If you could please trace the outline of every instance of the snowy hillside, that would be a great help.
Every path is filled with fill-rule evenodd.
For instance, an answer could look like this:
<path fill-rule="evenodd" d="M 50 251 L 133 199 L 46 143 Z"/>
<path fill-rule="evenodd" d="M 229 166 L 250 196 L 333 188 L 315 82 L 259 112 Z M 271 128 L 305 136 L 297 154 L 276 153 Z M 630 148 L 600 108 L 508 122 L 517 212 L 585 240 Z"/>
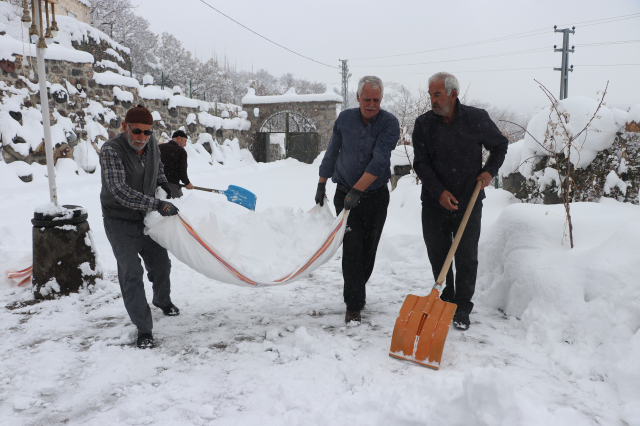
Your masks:
<path fill-rule="evenodd" d="M 61 160 L 57 168 L 60 201 L 85 206 L 105 276 L 90 292 L 32 305 L 31 289 L 0 276 L 0 424 L 9 426 L 31 424 L 138 425 L 426 425 L 640 425 L 640 366 L 640 302 L 639 269 L 640 207 L 611 201 L 573 205 L 576 249 L 562 243 L 564 218 L 561 206 L 516 204 L 509 193 L 489 188 L 484 203 L 479 277 L 471 328 L 465 332 L 450 330 L 439 372 L 389 358 L 388 352 L 395 319 L 406 294 L 426 295 L 433 281 L 420 228 L 420 188 L 408 177 L 401 179 L 392 197 L 361 326 L 345 326 L 340 254 L 299 283 L 273 288 L 254 289 L 225 285 L 205 278 L 172 257 L 172 299 L 181 310 L 179 317 L 164 317 L 159 309 L 153 309 L 157 348 L 145 352 L 134 347 L 136 332 L 123 306 L 116 275 L 116 264 L 101 223 L 99 170 L 90 175 L 64 168 L 69 160 Z M 217 195 L 187 190 L 183 209 L 204 217 L 206 210 L 216 213 L 218 228 L 243 258 L 279 263 L 273 243 L 261 247 L 260 240 L 277 234 L 284 249 L 297 239 L 306 239 L 307 232 L 294 224 L 312 206 L 319 169 L 290 159 L 267 164 L 242 161 L 212 167 L 194 145 L 189 145 L 190 178 L 195 185 L 223 189 L 232 184 L 243 186 L 259 196 L 255 214 Z M 30 259 L 33 208 L 49 201 L 44 166 L 32 165 L 34 181 L 26 185 L 0 162 L 0 270 L 22 267 Z M 330 200 L 336 185 L 328 184 Z"/>

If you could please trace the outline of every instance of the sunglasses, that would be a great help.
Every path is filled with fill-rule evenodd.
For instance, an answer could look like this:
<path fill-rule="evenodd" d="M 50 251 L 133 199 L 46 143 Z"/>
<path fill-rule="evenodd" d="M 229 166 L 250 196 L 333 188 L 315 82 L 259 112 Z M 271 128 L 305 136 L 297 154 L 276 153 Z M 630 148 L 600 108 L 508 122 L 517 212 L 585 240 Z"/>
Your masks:
<path fill-rule="evenodd" d="M 131 128 L 129 124 L 127 124 L 127 125 L 133 134 L 138 135 L 143 134 L 146 136 L 150 136 L 154 133 L 153 132 L 152 130 L 143 130 L 136 128 Z"/>

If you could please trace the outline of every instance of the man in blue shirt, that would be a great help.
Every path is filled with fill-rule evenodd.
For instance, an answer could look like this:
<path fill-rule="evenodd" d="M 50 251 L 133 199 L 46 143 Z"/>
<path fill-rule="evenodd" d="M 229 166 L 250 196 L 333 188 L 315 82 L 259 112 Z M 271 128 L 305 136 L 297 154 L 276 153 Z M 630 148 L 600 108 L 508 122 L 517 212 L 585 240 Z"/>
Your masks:
<path fill-rule="evenodd" d="M 327 179 L 331 177 L 337 185 L 334 201 L 337 215 L 344 209 L 351 211 L 348 220 L 343 242 L 343 255 L 342 264 L 344 283 L 343 297 L 346 304 L 345 322 L 361 322 L 361 312 L 366 302 L 366 293 L 365 286 L 373 270 L 377 248 L 386 218 L 389 201 L 389 192 L 387 186 L 390 176 L 390 161 L 391 151 L 396 147 L 400 133 L 398 120 L 390 113 L 379 108 L 383 95 L 383 83 L 378 77 L 366 76 L 359 81 L 357 95 L 359 107 L 346 110 L 341 112 L 334 125 L 332 136 L 319 170 L 320 176 L 315 201 L 323 206 L 325 196 Z"/>
<path fill-rule="evenodd" d="M 423 234 L 434 276 L 437 277 L 440 272 L 478 180 L 483 180 L 483 188 L 473 209 L 455 255 L 455 287 L 453 268 L 449 269 L 441 299 L 458 305 L 452 322 L 457 328 L 465 330 L 471 325 L 469 316 L 473 307 L 471 300 L 474 293 L 478 263 L 478 245 L 481 229 L 482 201 L 485 197 L 484 189 L 497 173 L 504 160 L 509 140 L 503 135 L 484 110 L 461 104 L 458 99 L 459 83 L 455 76 L 447 73 L 437 73 L 428 79 L 432 110 L 416 118 L 412 139 L 415 154 L 414 169 L 422 182 L 422 216 Z M 482 164 L 482 147 L 491 153 L 486 163 Z"/>

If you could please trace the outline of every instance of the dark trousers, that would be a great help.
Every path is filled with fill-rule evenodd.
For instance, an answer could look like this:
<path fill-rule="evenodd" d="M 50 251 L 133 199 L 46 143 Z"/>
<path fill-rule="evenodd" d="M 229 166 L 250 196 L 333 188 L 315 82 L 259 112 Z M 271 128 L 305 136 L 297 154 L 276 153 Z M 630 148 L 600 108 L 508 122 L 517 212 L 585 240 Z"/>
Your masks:
<path fill-rule="evenodd" d="M 179 184 L 175 184 L 168 182 L 169 185 L 171 189 L 172 194 L 172 198 L 181 198 L 183 195 L 183 193 L 180 185 Z"/>
<path fill-rule="evenodd" d="M 386 219 L 389 200 L 389 191 L 385 186 L 377 190 L 363 193 L 358 206 L 351 210 L 347 223 L 347 226 L 343 241 L 343 253 L 342 266 L 344 282 L 344 288 L 343 295 L 347 311 L 359 311 L 364 308 L 366 301 L 366 291 L 365 286 L 373 271 L 377 249 Z M 343 210 L 345 197 L 348 191 L 346 187 L 339 185 L 334 196 L 334 204 L 337 215 Z"/>
<path fill-rule="evenodd" d="M 171 302 L 170 295 L 170 275 L 171 263 L 166 249 L 159 245 L 148 236 L 144 234 L 144 223 L 140 221 L 129 221 L 106 216 L 103 219 L 106 233 L 116 259 L 118 268 L 118 278 L 125 307 L 132 321 L 140 333 L 150 333 L 153 327 L 151 311 L 146 299 L 143 280 L 144 271 L 140 261 L 139 254 L 142 259 L 148 272 L 148 279 L 153 283 L 153 303 L 160 306 L 166 306 Z"/>
<path fill-rule="evenodd" d="M 446 286 L 442 293 L 441 300 L 457 304 L 456 315 L 470 315 L 474 305 L 471 301 L 475 290 L 478 262 L 478 244 L 481 230 L 482 202 L 478 201 L 474 207 L 455 254 L 454 261 L 456 272 L 454 288 L 454 279 L 453 264 L 450 268 L 446 277 Z M 463 217 L 464 211 L 451 212 L 423 203 L 422 215 L 423 235 L 426 245 L 434 277 L 436 280 L 440 273 Z"/>

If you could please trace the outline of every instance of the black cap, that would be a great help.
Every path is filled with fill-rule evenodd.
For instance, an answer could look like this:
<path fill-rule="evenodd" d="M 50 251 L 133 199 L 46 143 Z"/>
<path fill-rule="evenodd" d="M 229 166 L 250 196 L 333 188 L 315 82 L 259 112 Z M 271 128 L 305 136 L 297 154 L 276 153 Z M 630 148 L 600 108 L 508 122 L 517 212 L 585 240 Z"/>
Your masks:
<path fill-rule="evenodd" d="M 172 139 L 174 139 L 177 137 L 182 137 L 186 139 L 188 138 L 186 133 L 184 131 L 180 130 L 176 131 L 175 131 L 172 136 Z"/>

